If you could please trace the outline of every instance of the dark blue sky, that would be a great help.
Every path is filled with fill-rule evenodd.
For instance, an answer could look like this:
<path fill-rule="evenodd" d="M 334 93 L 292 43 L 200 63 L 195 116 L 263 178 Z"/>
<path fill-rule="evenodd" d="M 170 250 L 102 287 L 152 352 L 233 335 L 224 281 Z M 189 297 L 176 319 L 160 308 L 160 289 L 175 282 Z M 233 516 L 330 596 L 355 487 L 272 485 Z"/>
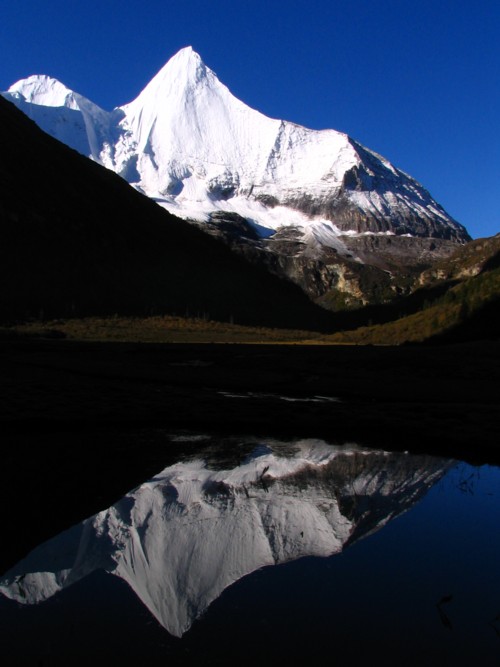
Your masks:
<path fill-rule="evenodd" d="M 289 0 L 285 2 L 269 0 L 176 0 L 87 0 L 83 3 L 58 0 L 3 0 L 0 5 L 0 91 L 19 79 L 35 73 L 49 74 L 108 110 L 132 100 L 159 69 L 180 48 L 190 44 L 238 98 L 263 113 L 314 128 L 332 128 L 344 131 L 416 178 L 475 237 L 500 233 L 500 141 L 498 127 L 500 104 L 500 2 L 496 0 Z"/>

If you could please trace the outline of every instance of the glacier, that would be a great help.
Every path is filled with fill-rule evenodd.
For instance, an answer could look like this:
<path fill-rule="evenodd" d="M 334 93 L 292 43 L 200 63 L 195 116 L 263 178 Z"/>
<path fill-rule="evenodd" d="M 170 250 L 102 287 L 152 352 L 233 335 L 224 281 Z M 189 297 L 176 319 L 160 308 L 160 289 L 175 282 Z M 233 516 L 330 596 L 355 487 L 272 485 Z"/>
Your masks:
<path fill-rule="evenodd" d="M 133 186 L 179 217 L 204 223 L 216 212 L 236 213 L 246 219 L 261 238 L 266 238 L 283 229 L 293 228 L 309 249 L 327 247 L 342 255 L 350 255 L 345 240 L 360 235 L 386 235 L 433 237 L 463 242 L 469 238 L 465 229 L 449 215 L 418 182 L 383 158 L 343 133 L 333 130 L 312 130 L 287 121 L 269 118 L 237 100 L 190 46 L 174 55 L 134 100 L 109 112 L 47 75 L 34 75 L 17 82 L 2 94 L 21 109 L 44 130 L 81 153 L 119 174 Z"/>

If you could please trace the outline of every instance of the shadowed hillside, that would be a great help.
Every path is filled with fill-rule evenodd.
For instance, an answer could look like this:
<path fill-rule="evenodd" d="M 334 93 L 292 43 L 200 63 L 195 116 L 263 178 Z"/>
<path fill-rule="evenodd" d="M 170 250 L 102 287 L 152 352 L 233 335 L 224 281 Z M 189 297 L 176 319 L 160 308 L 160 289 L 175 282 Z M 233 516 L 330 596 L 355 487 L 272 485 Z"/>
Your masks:
<path fill-rule="evenodd" d="M 134 190 L 119 177 L 49 137 L 10 103 L 0 97 L 0 322 L 38 318 L 114 314 L 148 315 L 162 313 L 196 316 L 239 323 L 311 329 L 325 326 L 328 316 L 321 308 L 315 307 L 299 289 L 236 257 L 224 245 L 168 213 Z"/>

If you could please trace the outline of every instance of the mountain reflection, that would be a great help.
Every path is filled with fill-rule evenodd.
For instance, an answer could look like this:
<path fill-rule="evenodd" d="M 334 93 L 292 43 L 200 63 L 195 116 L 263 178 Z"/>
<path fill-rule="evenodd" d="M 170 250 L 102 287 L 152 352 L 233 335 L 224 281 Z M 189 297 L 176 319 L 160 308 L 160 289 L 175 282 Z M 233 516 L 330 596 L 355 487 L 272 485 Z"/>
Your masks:
<path fill-rule="evenodd" d="M 117 503 L 38 547 L 0 579 L 0 589 L 5 596 L 25 604 L 39 603 L 98 569 L 103 569 L 125 580 L 160 623 L 173 635 L 180 636 L 189 629 L 193 622 L 228 586 L 257 569 L 307 556 L 328 556 L 338 553 L 355 541 L 378 529 L 416 503 L 450 467 L 450 462 L 429 457 L 362 449 L 351 445 L 339 447 L 315 440 L 303 440 L 290 443 L 270 442 L 256 446 L 250 455 L 234 467 L 218 466 L 215 459 L 199 459 L 181 462 L 171 466 L 129 493 Z"/>

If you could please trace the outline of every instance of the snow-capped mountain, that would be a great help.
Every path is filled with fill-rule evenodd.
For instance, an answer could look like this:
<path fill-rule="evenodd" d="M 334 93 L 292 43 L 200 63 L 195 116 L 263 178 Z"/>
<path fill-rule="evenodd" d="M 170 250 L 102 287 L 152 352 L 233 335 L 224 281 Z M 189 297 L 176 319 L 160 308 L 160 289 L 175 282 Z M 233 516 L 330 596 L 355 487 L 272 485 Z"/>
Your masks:
<path fill-rule="evenodd" d="M 450 466 L 449 462 L 418 456 L 363 450 L 355 446 L 336 447 L 322 441 L 305 440 L 292 443 L 270 442 L 257 446 L 249 457 L 232 469 L 219 468 L 203 460 L 180 462 L 166 469 L 128 494 L 117 503 L 40 546 L 0 579 L 0 593 L 23 604 L 35 604 L 43 601 L 98 569 L 103 569 L 125 580 L 160 623 L 173 635 L 181 636 L 201 613 L 231 584 L 259 568 L 289 561 L 308 555 L 327 556 L 339 553 L 351 543 L 378 529 L 416 503 Z"/>
<path fill-rule="evenodd" d="M 332 130 L 310 130 L 290 122 L 268 118 L 235 98 L 191 48 L 186 47 L 173 56 L 133 102 L 107 112 L 48 76 L 32 76 L 16 83 L 4 94 L 49 133 L 121 175 L 136 187 L 181 217 L 205 220 L 215 211 L 236 212 L 254 224 L 261 236 L 268 236 L 281 227 L 293 226 L 303 234 L 306 242 L 342 249 L 341 233 L 407 234 L 464 240 L 468 235 L 417 182 L 345 134 Z"/>
<path fill-rule="evenodd" d="M 60 82 L 50 77 L 42 75 L 32 76 L 13 85 L 4 96 L 36 122 L 44 131 L 83 154 L 98 161 L 103 146 L 109 142 L 113 132 L 113 116 L 82 96 L 70 90 Z"/>
<path fill-rule="evenodd" d="M 470 240 L 465 228 L 451 218 L 421 185 L 383 158 L 344 134 L 333 130 L 316 131 L 285 121 L 269 118 L 238 101 L 189 46 L 173 56 L 134 101 L 108 112 L 51 77 L 36 75 L 20 81 L 3 94 L 47 132 L 97 162 L 118 173 L 133 186 L 176 215 L 196 223 L 204 230 L 221 238 L 237 252 L 296 283 L 312 298 L 328 309 L 391 300 L 394 296 L 410 292 L 418 283 L 419 272 L 452 253 L 458 244 Z"/>

